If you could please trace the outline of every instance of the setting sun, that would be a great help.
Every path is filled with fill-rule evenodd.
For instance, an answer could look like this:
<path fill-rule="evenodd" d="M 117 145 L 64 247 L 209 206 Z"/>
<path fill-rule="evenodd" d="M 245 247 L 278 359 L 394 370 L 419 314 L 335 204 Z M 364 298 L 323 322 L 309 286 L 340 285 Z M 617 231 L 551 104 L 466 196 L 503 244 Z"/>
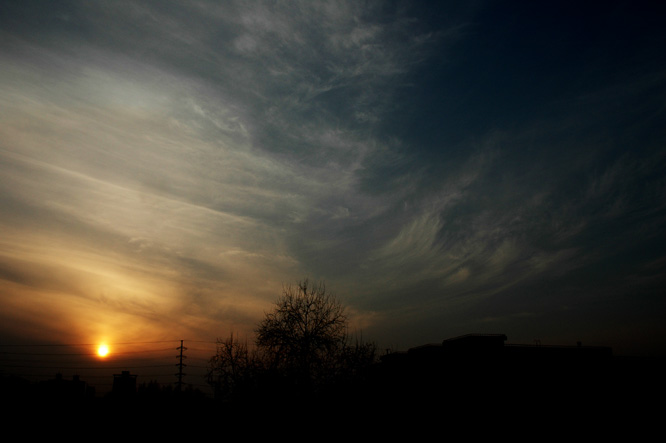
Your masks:
<path fill-rule="evenodd" d="M 98 347 L 97 352 L 100 357 L 105 357 L 108 355 L 109 351 L 109 349 L 107 345 L 103 344 Z"/>

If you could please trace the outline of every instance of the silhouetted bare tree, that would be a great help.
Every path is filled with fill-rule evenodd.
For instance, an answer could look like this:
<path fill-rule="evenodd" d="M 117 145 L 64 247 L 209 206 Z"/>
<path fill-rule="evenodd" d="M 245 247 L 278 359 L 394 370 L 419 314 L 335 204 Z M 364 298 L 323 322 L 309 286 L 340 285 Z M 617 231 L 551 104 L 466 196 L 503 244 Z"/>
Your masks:
<path fill-rule="evenodd" d="M 247 343 L 242 342 L 232 334 L 225 340 L 217 339 L 217 352 L 209 361 L 207 377 L 209 384 L 213 385 L 216 391 L 216 397 L 231 400 L 236 397 L 250 393 L 254 389 L 257 375 L 261 367 L 261 362 L 257 355 L 249 350 Z"/>
<path fill-rule="evenodd" d="M 257 329 L 257 346 L 263 351 L 271 368 L 284 371 L 291 377 L 295 377 L 301 382 L 309 381 L 326 375 L 339 359 L 347 339 L 347 316 L 345 308 L 327 291 L 323 281 L 313 285 L 306 279 L 295 285 L 284 285 L 282 296 L 278 299 L 272 312 L 268 313 Z"/>
<path fill-rule="evenodd" d="M 256 348 L 252 350 L 232 336 L 225 340 L 218 340 L 217 353 L 209 361 L 209 382 L 215 386 L 218 397 L 229 400 L 248 399 L 255 394 L 268 401 L 287 401 L 299 398 L 303 394 L 321 394 L 329 398 L 343 393 L 338 387 L 357 386 L 365 369 L 374 363 L 376 346 L 358 339 L 352 340 L 347 333 L 348 321 L 346 309 L 335 297 L 328 292 L 323 282 L 312 284 L 306 279 L 294 285 L 285 285 L 272 311 L 267 313 L 256 329 Z"/>

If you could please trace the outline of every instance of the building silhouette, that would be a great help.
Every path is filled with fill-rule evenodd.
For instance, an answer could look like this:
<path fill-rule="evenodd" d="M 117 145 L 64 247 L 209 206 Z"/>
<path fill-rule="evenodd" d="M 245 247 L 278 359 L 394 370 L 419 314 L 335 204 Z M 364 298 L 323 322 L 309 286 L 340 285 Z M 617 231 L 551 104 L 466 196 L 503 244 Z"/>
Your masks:
<path fill-rule="evenodd" d="M 36 388 L 36 393 L 41 397 L 47 399 L 70 401 L 81 401 L 95 396 L 95 390 L 85 382 L 81 380 L 79 375 L 73 375 L 71 380 L 64 379 L 62 373 L 57 373 L 54 379 L 47 380 L 40 382 Z"/>
<path fill-rule="evenodd" d="M 375 394 L 379 401 L 387 404 L 414 405 L 437 404 L 438 408 L 448 412 L 480 408 L 546 409 L 559 402 L 573 405 L 587 402 L 602 403 L 613 395 L 614 387 L 610 384 L 615 374 L 612 349 L 608 347 L 586 346 L 554 346 L 506 344 L 507 336 L 503 334 L 470 334 L 412 348 L 404 352 L 393 352 L 382 356 L 375 375 Z"/>
<path fill-rule="evenodd" d="M 121 374 L 113 374 L 114 377 L 112 391 L 112 396 L 118 398 L 132 398 L 136 396 L 137 390 L 137 385 L 136 381 L 137 375 L 130 374 L 130 371 L 122 371 Z"/>

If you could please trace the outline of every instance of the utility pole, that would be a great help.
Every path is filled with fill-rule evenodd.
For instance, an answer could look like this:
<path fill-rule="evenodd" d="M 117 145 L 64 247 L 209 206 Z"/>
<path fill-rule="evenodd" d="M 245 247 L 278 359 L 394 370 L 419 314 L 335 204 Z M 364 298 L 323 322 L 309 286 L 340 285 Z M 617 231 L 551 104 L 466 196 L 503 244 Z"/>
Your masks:
<path fill-rule="evenodd" d="M 188 357 L 183 355 L 183 351 L 187 349 L 183 345 L 184 340 L 180 340 L 181 344 L 179 348 L 180 352 L 176 358 L 179 358 L 179 363 L 175 365 L 179 368 L 178 373 L 174 374 L 178 377 L 177 386 L 177 392 L 182 392 L 182 377 L 187 374 L 183 373 L 183 368 L 187 365 L 183 363 L 183 359 Z"/>

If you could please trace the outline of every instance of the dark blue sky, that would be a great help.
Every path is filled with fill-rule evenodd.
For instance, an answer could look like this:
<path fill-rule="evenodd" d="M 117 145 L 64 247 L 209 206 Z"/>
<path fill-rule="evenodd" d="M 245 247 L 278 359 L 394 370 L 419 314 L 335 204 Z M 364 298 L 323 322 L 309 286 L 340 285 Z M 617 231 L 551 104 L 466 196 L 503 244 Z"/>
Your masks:
<path fill-rule="evenodd" d="M 49 2 L 0 2 L 0 229 L 0 289 L 3 336 L 67 342 L 84 340 L 132 341 L 138 338 L 213 338 L 237 331 L 248 336 L 283 286 L 303 278 L 320 279 L 350 308 L 353 329 L 384 347 L 404 348 L 472 332 L 506 333 L 510 342 L 609 345 L 619 353 L 665 353 L 665 204 L 666 13 L 656 2 L 332 2 Z"/>

